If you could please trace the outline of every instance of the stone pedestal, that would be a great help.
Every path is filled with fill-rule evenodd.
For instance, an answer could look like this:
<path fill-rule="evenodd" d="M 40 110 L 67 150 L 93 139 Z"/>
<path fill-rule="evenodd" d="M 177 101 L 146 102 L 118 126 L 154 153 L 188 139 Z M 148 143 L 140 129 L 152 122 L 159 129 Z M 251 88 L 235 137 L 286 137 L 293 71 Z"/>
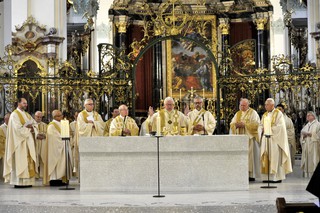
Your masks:
<path fill-rule="evenodd" d="M 247 136 L 236 136 L 223 135 L 219 136 L 170 136 L 160 138 L 160 171 L 161 193 L 172 192 L 221 191 L 248 190 L 248 140 Z M 157 139 L 153 137 L 138 137 L 88 137 L 80 138 L 80 190 L 85 191 L 131 192 L 140 192 L 157 193 Z"/>

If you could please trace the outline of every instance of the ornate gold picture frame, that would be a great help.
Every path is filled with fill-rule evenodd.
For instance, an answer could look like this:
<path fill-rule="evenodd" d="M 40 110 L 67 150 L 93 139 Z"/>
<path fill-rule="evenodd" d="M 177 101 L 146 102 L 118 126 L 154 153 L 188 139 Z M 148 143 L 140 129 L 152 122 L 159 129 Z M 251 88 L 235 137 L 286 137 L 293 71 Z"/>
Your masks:
<path fill-rule="evenodd" d="M 216 71 L 213 63 L 208 56 L 207 50 L 201 47 L 192 41 L 196 40 L 204 44 L 212 51 L 214 56 L 217 57 L 217 39 L 216 16 L 209 15 L 211 16 L 200 16 L 191 21 L 193 22 L 187 26 L 181 34 L 182 36 L 180 40 L 166 40 L 167 64 L 167 95 L 176 98 L 182 98 L 179 96 L 184 96 L 188 90 L 196 90 L 196 95 L 205 96 L 205 98 L 216 98 Z M 192 40 L 183 39 L 188 36 Z"/>

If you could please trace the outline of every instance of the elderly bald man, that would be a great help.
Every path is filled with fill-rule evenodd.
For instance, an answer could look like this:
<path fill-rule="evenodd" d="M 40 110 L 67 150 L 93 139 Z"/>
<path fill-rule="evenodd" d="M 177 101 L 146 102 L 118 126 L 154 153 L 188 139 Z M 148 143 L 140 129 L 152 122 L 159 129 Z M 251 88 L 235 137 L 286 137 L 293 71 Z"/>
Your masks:
<path fill-rule="evenodd" d="M 119 111 L 120 115 L 119 115 L 113 119 L 110 125 L 110 129 L 109 134 L 111 136 L 138 136 L 139 132 L 139 128 L 136 123 L 134 119 L 129 116 L 128 117 L 129 112 L 128 107 L 125 105 L 120 105 L 119 107 Z"/>
<path fill-rule="evenodd" d="M 258 113 L 254 109 L 250 108 L 250 101 L 245 98 L 241 98 L 239 105 L 239 110 L 234 116 L 230 124 L 230 133 L 238 135 L 247 135 L 249 138 L 248 166 L 249 181 L 255 181 L 255 179 L 261 177 L 260 158 L 260 148 L 258 131 L 258 127 L 260 123 L 260 119 Z"/>
<path fill-rule="evenodd" d="M 40 111 L 36 111 L 34 115 L 34 119 L 36 122 L 38 127 L 38 131 L 39 131 L 35 139 L 36 147 L 36 154 L 37 158 L 36 167 L 37 167 L 39 172 L 37 176 L 38 177 L 42 178 L 43 177 L 43 173 L 46 155 L 47 155 L 47 152 L 45 148 L 46 138 L 47 124 L 43 122 L 42 121 L 43 117 L 43 113 Z"/>
<path fill-rule="evenodd" d="M 64 185 L 67 181 L 67 177 L 71 178 L 72 168 L 72 156 L 71 152 L 70 143 L 67 144 L 67 151 L 65 148 L 65 141 L 62 140 L 61 135 L 61 121 L 63 116 L 60 110 L 54 110 L 52 113 L 53 121 L 48 124 L 47 135 L 48 156 L 47 161 L 48 161 L 47 166 L 48 164 L 46 176 L 44 179 L 44 183 L 46 184 L 50 181 L 50 186 L 55 186 Z M 66 154 L 69 160 L 68 177 L 66 174 Z"/>
<path fill-rule="evenodd" d="M 181 112 L 175 109 L 174 108 L 174 101 L 172 97 L 166 97 L 164 100 L 164 109 L 162 109 L 158 112 L 153 114 L 152 118 L 147 118 L 151 120 L 152 130 L 155 131 L 157 130 L 157 117 L 160 116 L 161 124 L 160 122 L 161 127 L 162 128 L 160 128 L 164 135 L 182 135 L 187 134 L 187 126 L 188 122 L 186 116 Z M 154 109 L 150 108 L 149 111 Z"/>

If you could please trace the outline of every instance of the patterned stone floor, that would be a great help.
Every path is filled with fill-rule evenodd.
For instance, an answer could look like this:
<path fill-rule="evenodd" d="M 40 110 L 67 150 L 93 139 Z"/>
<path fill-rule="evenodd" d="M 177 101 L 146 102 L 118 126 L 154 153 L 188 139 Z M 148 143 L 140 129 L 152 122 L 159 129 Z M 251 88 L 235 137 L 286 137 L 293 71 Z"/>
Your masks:
<path fill-rule="evenodd" d="M 75 187 L 75 190 L 67 191 L 63 190 L 59 190 L 59 187 L 49 187 L 41 186 L 40 180 L 35 187 L 23 189 L 16 189 L 9 185 L 4 183 L 0 184 L 0 212 L 58 212 L 60 213 L 65 212 L 69 213 L 78 212 L 163 212 L 257 212 L 276 212 L 275 202 L 277 197 L 284 197 L 287 202 L 316 202 L 317 198 L 305 190 L 309 180 L 302 177 L 300 169 L 295 165 L 293 173 L 288 175 L 286 180 L 279 184 L 272 184 L 278 187 L 274 189 L 262 189 L 261 186 L 268 185 L 259 181 L 251 183 L 248 191 L 218 192 L 171 193 L 161 192 L 166 196 L 163 198 L 154 198 L 152 193 L 121 193 L 99 192 L 84 192 L 80 191 L 80 187 L 76 180 L 71 180 L 71 187 Z M 155 186 L 155 195 L 157 189 Z"/>

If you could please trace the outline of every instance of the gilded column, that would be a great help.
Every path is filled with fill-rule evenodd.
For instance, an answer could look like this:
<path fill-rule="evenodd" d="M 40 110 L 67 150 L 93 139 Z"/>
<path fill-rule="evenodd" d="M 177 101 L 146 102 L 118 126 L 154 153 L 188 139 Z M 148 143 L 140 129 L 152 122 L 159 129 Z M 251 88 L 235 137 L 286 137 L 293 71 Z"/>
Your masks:
<path fill-rule="evenodd" d="M 256 68 L 261 68 L 261 69 L 265 68 L 268 69 L 268 52 L 267 37 L 268 37 L 266 29 L 265 31 L 265 26 L 268 22 L 268 15 L 264 13 L 258 13 L 253 15 L 253 20 L 256 25 L 257 29 L 257 44 L 256 63 Z"/>
<path fill-rule="evenodd" d="M 225 75 L 229 75 L 229 73 L 227 67 L 226 61 L 224 59 L 226 59 L 228 56 L 228 51 L 230 43 L 229 42 L 230 38 L 229 31 L 230 27 L 229 20 L 228 18 L 220 18 L 219 21 L 219 27 L 221 34 L 221 51 L 223 55 L 223 60 L 222 63 L 226 63 L 223 66 L 223 72 Z"/>
<path fill-rule="evenodd" d="M 124 15 L 119 15 L 121 16 L 116 16 L 115 19 L 116 32 L 115 39 L 115 46 L 120 47 L 127 47 L 126 41 L 127 37 L 126 35 L 128 23 L 128 16 Z"/>

